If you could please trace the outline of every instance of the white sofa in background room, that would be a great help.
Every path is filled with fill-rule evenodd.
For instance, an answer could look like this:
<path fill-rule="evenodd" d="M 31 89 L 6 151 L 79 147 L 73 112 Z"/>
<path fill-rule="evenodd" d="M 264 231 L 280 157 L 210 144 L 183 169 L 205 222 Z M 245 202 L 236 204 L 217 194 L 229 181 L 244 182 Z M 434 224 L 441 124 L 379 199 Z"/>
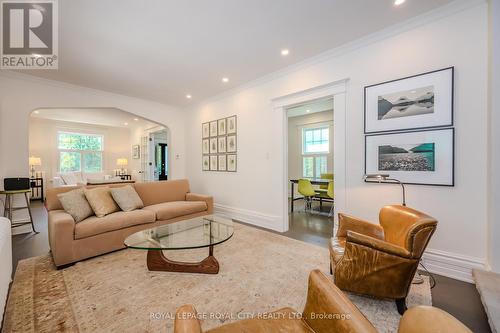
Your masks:
<path fill-rule="evenodd" d="M 0 323 L 2 322 L 8 293 L 11 280 L 12 272 L 12 256 L 11 233 L 11 227 L 10 222 L 7 218 L 0 217 L 0 284 Z"/>

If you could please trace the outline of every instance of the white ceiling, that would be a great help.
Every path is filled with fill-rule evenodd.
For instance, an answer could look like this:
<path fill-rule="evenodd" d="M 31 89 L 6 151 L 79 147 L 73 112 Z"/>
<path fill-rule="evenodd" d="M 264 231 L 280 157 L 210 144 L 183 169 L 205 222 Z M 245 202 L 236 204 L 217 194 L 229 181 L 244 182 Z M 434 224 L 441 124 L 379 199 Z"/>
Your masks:
<path fill-rule="evenodd" d="M 302 116 L 304 115 L 333 110 L 333 98 L 328 98 L 326 99 L 322 99 L 303 104 L 292 107 L 287 109 L 287 115 L 289 118 L 294 117 Z"/>
<path fill-rule="evenodd" d="M 154 100 L 173 105 L 183 106 L 209 97 L 300 61 L 451 2 L 451 0 L 408 0 L 402 5 L 397 7 L 393 5 L 394 0 L 177 0 L 65 0 L 59 2 L 59 70 L 44 70 L 28 71 L 29 74 L 108 91 Z M 286 57 L 281 56 L 279 51 L 287 47 L 291 53 Z M 231 80 L 225 84 L 221 82 L 221 77 L 227 77 Z M 194 96 L 190 101 L 185 98 L 186 93 Z"/>
<path fill-rule="evenodd" d="M 146 129 L 158 126 L 158 124 L 124 111 L 113 108 L 73 108 L 69 109 L 61 108 L 50 108 L 48 109 L 39 109 L 31 113 L 31 117 L 38 118 L 87 124 L 112 127 L 131 128 L 142 128 Z"/>

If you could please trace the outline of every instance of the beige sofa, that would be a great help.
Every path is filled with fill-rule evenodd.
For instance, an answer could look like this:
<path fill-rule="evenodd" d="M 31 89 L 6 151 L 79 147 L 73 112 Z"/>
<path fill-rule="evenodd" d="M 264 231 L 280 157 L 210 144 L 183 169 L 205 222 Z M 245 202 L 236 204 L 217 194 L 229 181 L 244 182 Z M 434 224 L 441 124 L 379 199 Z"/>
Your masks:
<path fill-rule="evenodd" d="M 171 181 L 164 181 L 132 184 L 144 203 L 144 208 L 128 212 L 119 211 L 100 218 L 92 216 L 78 223 L 67 213 L 63 209 L 57 195 L 78 188 L 78 186 L 54 188 L 48 190 L 46 198 L 46 207 L 48 211 L 48 230 L 50 246 L 55 265 L 61 266 L 73 263 L 77 261 L 124 248 L 124 241 L 126 237 L 138 231 L 173 222 L 213 213 L 213 197 L 190 193 L 188 180 L 173 180 Z M 125 186 L 121 185 L 110 185 L 110 187 Z"/>

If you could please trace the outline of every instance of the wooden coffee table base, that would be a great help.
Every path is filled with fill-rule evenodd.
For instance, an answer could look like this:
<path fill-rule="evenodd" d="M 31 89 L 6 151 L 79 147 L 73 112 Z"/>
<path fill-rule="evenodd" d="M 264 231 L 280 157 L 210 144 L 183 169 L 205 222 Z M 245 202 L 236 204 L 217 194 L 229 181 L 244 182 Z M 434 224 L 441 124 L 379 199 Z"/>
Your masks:
<path fill-rule="evenodd" d="M 209 247 L 209 256 L 200 262 L 196 263 L 173 261 L 166 258 L 161 250 L 148 250 L 147 259 L 147 266 L 150 271 L 162 271 L 186 273 L 218 274 L 219 270 L 219 263 L 213 255 L 213 247 Z"/>

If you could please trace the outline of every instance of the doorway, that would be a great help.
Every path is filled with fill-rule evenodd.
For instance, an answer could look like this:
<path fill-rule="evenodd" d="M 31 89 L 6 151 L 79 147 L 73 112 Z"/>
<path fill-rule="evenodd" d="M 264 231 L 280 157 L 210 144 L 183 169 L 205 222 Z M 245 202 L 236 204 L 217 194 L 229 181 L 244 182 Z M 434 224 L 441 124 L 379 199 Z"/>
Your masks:
<path fill-rule="evenodd" d="M 168 144 L 164 143 L 158 143 L 156 149 L 156 168 L 158 171 L 158 180 L 168 180 L 167 168 L 168 156 Z"/>

